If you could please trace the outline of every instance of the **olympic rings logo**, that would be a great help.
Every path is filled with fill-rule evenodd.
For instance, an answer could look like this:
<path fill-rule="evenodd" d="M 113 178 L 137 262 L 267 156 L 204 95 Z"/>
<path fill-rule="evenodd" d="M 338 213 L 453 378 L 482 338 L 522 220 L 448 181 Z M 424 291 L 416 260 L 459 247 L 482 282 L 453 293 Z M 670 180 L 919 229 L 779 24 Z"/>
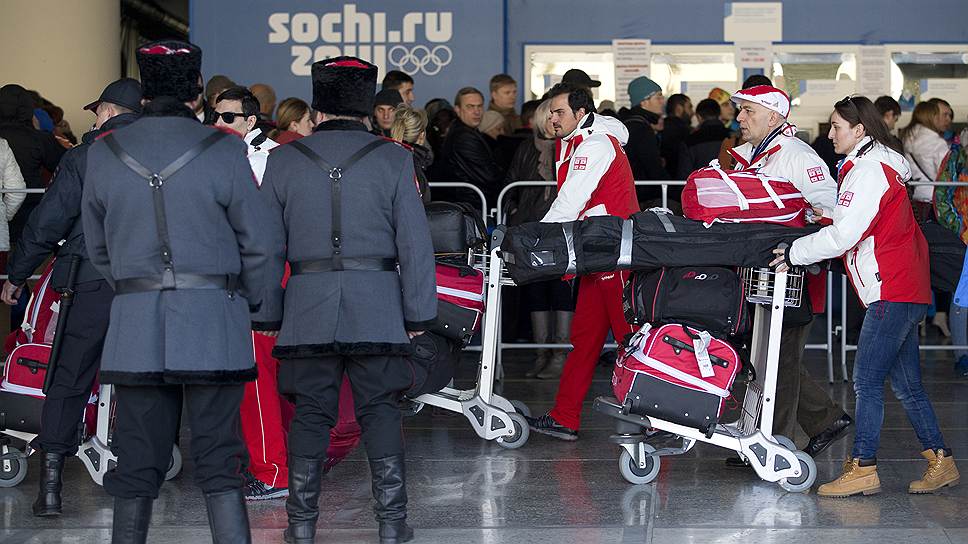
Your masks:
<path fill-rule="evenodd" d="M 423 45 L 417 45 L 408 50 L 404 45 L 396 45 L 388 51 L 388 62 L 409 75 L 414 75 L 420 72 L 428 76 L 433 76 L 437 74 L 452 61 L 452 52 L 450 48 L 444 45 L 436 46 L 432 49 Z"/>

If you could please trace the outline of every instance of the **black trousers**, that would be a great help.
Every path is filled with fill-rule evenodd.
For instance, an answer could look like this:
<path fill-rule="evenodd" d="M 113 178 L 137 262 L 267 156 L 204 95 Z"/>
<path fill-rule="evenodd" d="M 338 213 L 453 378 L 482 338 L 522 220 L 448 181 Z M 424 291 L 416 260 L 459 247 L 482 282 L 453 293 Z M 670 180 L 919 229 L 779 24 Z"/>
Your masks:
<path fill-rule="evenodd" d="M 78 449 L 83 411 L 88 401 L 99 366 L 105 335 L 107 331 L 111 304 L 114 292 L 104 279 L 76 284 L 74 302 L 64 327 L 62 342 L 51 389 L 46 397 L 41 416 L 42 428 L 35 442 L 42 451 L 74 456 Z"/>
<path fill-rule="evenodd" d="M 288 444 L 290 455 L 311 459 L 325 459 L 329 443 L 330 429 L 337 423 L 339 392 L 344 372 L 348 376 L 353 392 L 356 417 L 361 427 L 363 439 L 369 459 L 375 459 L 404 453 L 400 408 L 398 402 L 402 391 L 411 385 L 412 375 L 407 362 L 401 356 L 329 356 L 316 358 L 280 360 L 279 391 L 295 404 L 295 416 L 290 425 Z"/>
<path fill-rule="evenodd" d="M 787 437 L 796 442 L 796 430 L 798 425 L 808 437 L 817 436 L 845 413 L 842 407 L 833 401 L 827 391 L 820 386 L 809 373 L 803 362 L 803 355 L 811 324 L 784 327 L 780 344 L 774 417 L 773 432 Z"/>
<path fill-rule="evenodd" d="M 241 463 L 244 447 L 241 436 L 240 417 L 240 405 L 244 390 L 244 384 L 218 385 L 116 386 L 117 400 L 116 410 L 117 416 L 114 440 L 118 455 L 118 466 L 104 476 L 104 488 L 112 496 L 124 498 L 146 497 L 157 498 L 169 462 L 179 423 L 183 400 L 186 406 L 190 432 L 191 453 L 195 467 L 195 481 L 204 494 L 242 488 Z"/>

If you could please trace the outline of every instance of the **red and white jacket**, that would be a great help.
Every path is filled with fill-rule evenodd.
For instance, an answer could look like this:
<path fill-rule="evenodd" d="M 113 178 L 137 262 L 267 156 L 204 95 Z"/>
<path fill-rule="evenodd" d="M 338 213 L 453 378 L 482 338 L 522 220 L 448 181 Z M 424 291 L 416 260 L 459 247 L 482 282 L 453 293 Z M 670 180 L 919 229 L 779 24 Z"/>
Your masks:
<path fill-rule="evenodd" d="M 785 125 L 780 133 L 755 157 L 751 156 L 755 149 L 751 143 L 746 143 L 728 151 L 736 161 L 735 169 L 746 170 L 754 170 L 769 176 L 787 179 L 796 187 L 811 206 L 824 210 L 823 217 L 829 217 L 836 205 L 837 195 L 837 183 L 831 175 L 826 164 L 819 156 L 813 148 L 795 136 L 797 127 L 791 125 Z M 821 313 L 825 311 L 826 299 L 826 271 L 818 275 L 807 274 L 807 285 L 813 313 Z"/>
<path fill-rule="evenodd" d="M 628 141 L 628 132 L 623 123 L 611 117 L 594 114 L 589 114 L 580 120 L 579 125 L 572 133 L 556 141 L 556 177 L 558 185 L 558 195 L 541 222 L 566 222 L 584 219 L 589 216 L 611 215 L 626 218 L 639 210 L 631 168 L 622 146 Z"/>
<path fill-rule="evenodd" d="M 833 223 L 814 234 L 798 239 L 791 245 L 788 258 L 791 264 L 804 265 L 843 255 L 848 274 L 859 297 L 865 306 L 877 301 L 931 303 L 928 245 L 915 220 L 907 194 L 905 183 L 912 174 L 906 158 L 866 136 L 847 156 L 839 171 L 840 185 L 837 203 L 832 215 Z"/>

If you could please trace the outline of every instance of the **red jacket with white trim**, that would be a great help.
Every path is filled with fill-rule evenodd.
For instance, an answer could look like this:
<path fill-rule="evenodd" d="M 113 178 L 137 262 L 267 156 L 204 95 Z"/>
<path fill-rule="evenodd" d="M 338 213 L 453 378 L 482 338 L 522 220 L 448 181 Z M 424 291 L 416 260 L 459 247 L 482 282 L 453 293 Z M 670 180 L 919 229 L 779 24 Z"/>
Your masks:
<path fill-rule="evenodd" d="M 565 222 L 584 219 L 589 216 L 611 215 L 626 218 L 639 210 L 631 167 L 622 147 L 628 140 L 628 130 L 618 119 L 596 114 L 588 114 L 579 122 L 579 126 L 570 134 L 556 142 L 556 177 L 558 184 L 558 195 L 542 222 Z"/>
<path fill-rule="evenodd" d="M 843 256 L 848 274 L 859 297 L 865 306 L 877 301 L 931 303 L 928 245 L 914 218 L 905 184 L 912 174 L 906 159 L 896 152 L 865 137 L 846 158 L 839 172 L 841 182 L 837 204 L 832 215 L 832 224 L 811 235 L 798 239 L 791 245 L 788 260 L 795 265 L 806 265 L 826 259 Z"/>

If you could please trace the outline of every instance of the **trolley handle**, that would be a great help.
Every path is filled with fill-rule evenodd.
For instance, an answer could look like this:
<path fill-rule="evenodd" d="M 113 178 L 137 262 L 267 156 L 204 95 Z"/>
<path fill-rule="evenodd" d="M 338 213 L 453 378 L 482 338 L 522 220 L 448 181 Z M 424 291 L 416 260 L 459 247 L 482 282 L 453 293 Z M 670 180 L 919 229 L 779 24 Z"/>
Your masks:
<path fill-rule="evenodd" d="M 814 275 L 820 274 L 821 270 L 822 270 L 819 264 L 816 263 L 802 267 L 806 270 L 804 271 Z M 785 242 L 778 243 L 777 249 L 789 250 L 790 244 Z"/>

